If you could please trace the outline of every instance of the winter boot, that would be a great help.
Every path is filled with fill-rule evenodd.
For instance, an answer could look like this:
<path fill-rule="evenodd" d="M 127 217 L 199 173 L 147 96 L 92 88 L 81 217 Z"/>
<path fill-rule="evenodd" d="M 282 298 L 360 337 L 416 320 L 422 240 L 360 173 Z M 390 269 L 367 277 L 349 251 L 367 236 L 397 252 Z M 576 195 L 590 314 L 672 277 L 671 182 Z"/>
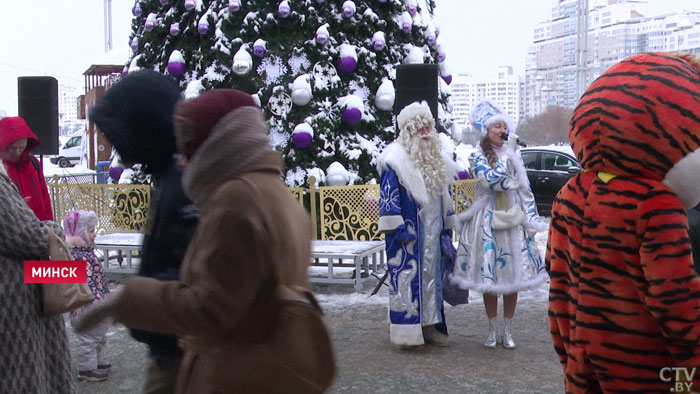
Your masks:
<path fill-rule="evenodd" d="M 484 345 L 489 348 L 495 348 L 500 339 L 497 328 L 497 318 L 489 318 L 489 332 L 488 336 Z"/>
<path fill-rule="evenodd" d="M 504 316 L 504 322 L 503 343 L 503 347 L 507 349 L 513 349 L 517 346 L 516 345 L 512 337 L 511 330 L 512 322 L 512 318 L 505 318 Z"/>
<path fill-rule="evenodd" d="M 428 326 L 423 326 L 422 329 L 424 340 L 427 344 L 440 347 L 446 347 L 450 346 L 450 341 L 448 335 L 442 333 L 437 330 L 436 325 L 430 325 Z"/>

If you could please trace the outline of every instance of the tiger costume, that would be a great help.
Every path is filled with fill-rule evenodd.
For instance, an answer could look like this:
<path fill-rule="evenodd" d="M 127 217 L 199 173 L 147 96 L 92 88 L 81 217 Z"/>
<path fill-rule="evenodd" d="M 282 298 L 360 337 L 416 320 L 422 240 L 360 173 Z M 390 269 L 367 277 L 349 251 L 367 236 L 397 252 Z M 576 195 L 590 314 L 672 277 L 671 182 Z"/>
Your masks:
<path fill-rule="evenodd" d="M 568 182 L 558 194 L 553 205 L 545 263 L 551 279 L 549 297 L 549 322 L 555 350 L 564 368 L 566 392 L 666 392 L 675 387 L 675 373 L 664 368 L 687 367 L 689 375 L 700 365 L 700 278 L 694 272 L 685 210 L 700 202 L 700 67 L 689 59 L 658 53 L 635 55 L 614 65 L 589 86 L 574 111 L 569 130 L 571 145 L 584 170 Z M 700 390 L 700 371 L 692 376 L 693 389 Z"/>

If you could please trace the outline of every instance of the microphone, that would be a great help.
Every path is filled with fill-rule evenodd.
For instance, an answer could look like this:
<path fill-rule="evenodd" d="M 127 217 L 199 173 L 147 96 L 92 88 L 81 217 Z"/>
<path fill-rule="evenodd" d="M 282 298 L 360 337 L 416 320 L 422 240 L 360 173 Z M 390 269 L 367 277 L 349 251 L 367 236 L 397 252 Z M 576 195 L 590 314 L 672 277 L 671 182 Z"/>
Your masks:
<path fill-rule="evenodd" d="M 527 147 L 527 145 L 518 137 L 516 141 L 516 144 L 522 147 Z M 505 141 L 509 140 L 508 139 L 509 134 L 507 133 L 502 133 L 501 135 L 500 133 L 500 138 Z"/>

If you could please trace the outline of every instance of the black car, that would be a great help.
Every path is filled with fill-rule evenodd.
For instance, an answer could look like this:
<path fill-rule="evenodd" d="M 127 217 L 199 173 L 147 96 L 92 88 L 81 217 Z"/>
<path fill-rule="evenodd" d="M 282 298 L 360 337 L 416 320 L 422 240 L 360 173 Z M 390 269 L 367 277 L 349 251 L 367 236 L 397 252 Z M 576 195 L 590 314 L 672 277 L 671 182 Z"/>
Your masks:
<path fill-rule="evenodd" d="M 533 147 L 520 149 L 522 157 L 536 202 L 538 210 L 541 215 L 550 215 L 553 201 L 557 193 L 566 183 L 569 179 L 582 170 L 570 148 L 566 147 Z"/>

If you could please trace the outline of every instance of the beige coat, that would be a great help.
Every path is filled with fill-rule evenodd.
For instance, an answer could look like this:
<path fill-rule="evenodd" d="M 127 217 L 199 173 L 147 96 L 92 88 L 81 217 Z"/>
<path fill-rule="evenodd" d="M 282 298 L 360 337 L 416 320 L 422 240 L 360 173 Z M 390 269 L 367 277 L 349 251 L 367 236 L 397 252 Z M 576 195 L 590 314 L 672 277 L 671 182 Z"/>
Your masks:
<path fill-rule="evenodd" d="M 177 335 L 185 352 L 177 383 L 177 393 L 308 393 L 321 392 L 330 385 L 334 369 L 328 334 L 315 309 L 307 302 L 281 302 L 278 295 L 280 284 L 308 289 L 308 267 L 310 260 L 311 226 L 309 216 L 280 179 L 281 157 L 277 152 L 270 152 L 257 159 L 245 173 L 218 185 L 201 206 L 202 217 L 186 253 L 179 281 L 166 282 L 140 277 L 130 279 L 120 297 L 114 314 L 116 319 L 129 327 Z"/>

